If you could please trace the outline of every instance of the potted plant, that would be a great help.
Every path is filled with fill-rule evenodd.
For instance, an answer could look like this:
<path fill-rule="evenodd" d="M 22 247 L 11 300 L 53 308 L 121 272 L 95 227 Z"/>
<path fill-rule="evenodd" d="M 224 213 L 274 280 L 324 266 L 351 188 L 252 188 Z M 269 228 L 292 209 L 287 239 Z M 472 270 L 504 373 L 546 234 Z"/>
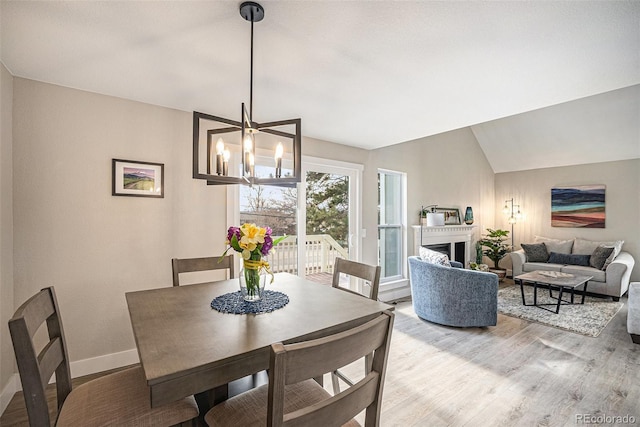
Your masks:
<path fill-rule="evenodd" d="M 498 275 L 501 280 L 506 276 L 506 270 L 499 267 L 499 261 L 506 256 L 510 250 L 510 246 L 505 242 L 508 238 L 509 231 L 505 230 L 488 228 L 487 233 L 478 241 L 482 246 L 486 248 L 482 253 L 494 262 L 494 267 L 491 271 Z"/>

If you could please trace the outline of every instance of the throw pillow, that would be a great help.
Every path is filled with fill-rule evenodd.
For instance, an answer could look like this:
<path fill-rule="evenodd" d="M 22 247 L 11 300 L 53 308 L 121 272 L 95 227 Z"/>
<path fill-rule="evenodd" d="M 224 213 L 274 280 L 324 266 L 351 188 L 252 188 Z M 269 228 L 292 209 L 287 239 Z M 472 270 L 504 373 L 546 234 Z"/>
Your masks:
<path fill-rule="evenodd" d="M 596 269 L 604 270 L 604 266 L 606 261 L 611 254 L 614 250 L 614 247 L 600 246 L 593 250 L 595 251 L 591 254 L 589 263 L 591 267 L 598 268 Z"/>
<path fill-rule="evenodd" d="M 569 254 L 561 253 L 551 252 L 547 263 L 571 265 L 584 266 L 589 267 L 590 255 Z"/>
<path fill-rule="evenodd" d="M 553 241 L 549 240 L 550 241 L 544 241 L 543 243 L 546 247 L 548 253 L 555 252 L 561 254 L 571 254 L 573 244 L 574 240 L 564 240 L 560 241 L 560 240 Z"/>
<path fill-rule="evenodd" d="M 445 254 L 422 247 L 420 247 L 419 252 L 420 256 L 423 261 L 448 267 L 451 267 L 448 256 Z"/>
<path fill-rule="evenodd" d="M 611 254 L 607 259 L 602 269 L 605 270 L 608 266 L 618 255 L 621 252 L 622 246 L 624 243 L 623 239 L 618 241 L 614 241 L 612 245 L 610 244 L 605 245 L 603 246 L 609 247 L 613 247 L 613 250 Z"/>
<path fill-rule="evenodd" d="M 543 243 L 536 244 L 520 244 L 525 253 L 527 262 L 542 262 L 546 263 L 549 257 L 546 247 Z"/>

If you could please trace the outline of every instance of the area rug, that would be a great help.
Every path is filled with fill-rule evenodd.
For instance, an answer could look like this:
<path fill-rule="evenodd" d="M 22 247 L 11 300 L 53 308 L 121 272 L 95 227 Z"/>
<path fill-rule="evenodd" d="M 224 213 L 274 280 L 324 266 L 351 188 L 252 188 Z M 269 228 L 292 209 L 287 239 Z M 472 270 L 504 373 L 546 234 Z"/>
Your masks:
<path fill-rule="evenodd" d="M 561 305 L 559 315 L 534 306 L 523 306 L 520 286 L 509 286 L 498 291 L 498 311 L 502 314 L 535 322 L 580 334 L 596 338 L 623 306 L 623 302 L 615 302 L 605 298 L 586 297 L 584 306 L 580 304 L 570 305 Z M 548 289 L 538 289 L 538 303 L 553 303 L 556 301 L 549 297 Z M 525 298 L 528 304 L 533 302 L 533 286 L 525 286 Z M 582 297 L 576 295 L 576 301 L 580 301 Z M 555 306 L 545 306 L 555 310 Z M 559 295 L 556 290 L 554 296 Z"/>

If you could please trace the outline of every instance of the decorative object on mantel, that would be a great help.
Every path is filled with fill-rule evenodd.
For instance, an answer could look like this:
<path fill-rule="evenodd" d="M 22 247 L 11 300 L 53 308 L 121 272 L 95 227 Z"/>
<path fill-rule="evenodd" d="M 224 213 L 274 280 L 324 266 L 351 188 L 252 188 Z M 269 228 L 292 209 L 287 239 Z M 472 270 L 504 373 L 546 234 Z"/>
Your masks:
<path fill-rule="evenodd" d="M 464 220 L 465 224 L 470 225 L 472 225 L 474 221 L 473 212 L 472 207 L 468 206 L 469 207 L 466 207 Z"/>
<path fill-rule="evenodd" d="M 501 281 L 506 275 L 506 270 L 499 267 L 499 261 L 507 255 L 510 251 L 509 245 L 504 242 L 508 239 L 509 231 L 505 230 L 487 228 L 487 233 L 478 241 L 482 246 L 486 248 L 483 253 L 487 257 L 494 262 L 494 268 L 489 270 L 497 275 Z"/>
<path fill-rule="evenodd" d="M 523 306 L 520 289 L 515 286 L 508 286 L 498 290 L 498 311 L 502 314 L 543 324 L 576 333 L 596 338 L 623 306 L 623 302 L 617 302 L 601 298 L 587 296 L 584 304 L 564 305 L 561 311 L 557 314 L 531 306 Z M 544 292 L 538 292 L 538 300 L 542 303 L 556 303 Z M 527 300 L 533 299 L 533 286 L 524 286 Z"/>
<path fill-rule="evenodd" d="M 240 15 L 251 24 L 249 112 L 242 102 L 240 122 L 199 112 L 193 112 L 193 178 L 206 180 L 208 185 L 241 184 L 255 185 L 263 184 L 279 186 L 294 187 L 301 179 L 301 118 L 263 123 L 253 122 L 253 43 L 254 23 L 262 20 L 265 14 L 264 9 L 260 4 L 253 2 L 243 2 L 240 6 Z"/>
<path fill-rule="evenodd" d="M 444 225 L 461 225 L 461 219 L 459 209 L 455 208 L 444 208 L 436 207 L 434 212 L 444 214 Z"/>
<path fill-rule="evenodd" d="M 587 186 L 557 187 L 551 189 L 551 227 L 558 227 L 591 228 L 605 228 L 605 221 L 606 217 L 605 206 L 605 193 L 606 189 L 605 185 L 589 185 Z"/>
<path fill-rule="evenodd" d="M 515 247 L 514 238 L 514 224 L 516 224 L 518 220 L 522 219 L 522 215 L 519 204 L 514 204 L 514 198 L 508 199 L 510 200 L 505 200 L 505 204 L 503 209 L 503 213 L 508 216 L 508 223 L 511 224 L 511 238 L 512 242 L 511 245 L 513 249 Z"/>
<path fill-rule="evenodd" d="M 145 162 L 128 160 L 112 159 L 112 196 L 128 196 L 141 197 L 164 198 L 164 164 L 160 163 Z"/>
<path fill-rule="evenodd" d="M 240 290 L 245 301 L 252 302 L 258 301 L 262 298 L 267 279 L 267 274 L 271 276 L 271 284 L 273 281 L 273 274 L 270 269 L 269 263 L 263 258 L 267 256 L 274 246 L 287 237 L 283 235 L 274 241 L 271 236 L 272 231 L 270 227 L 261 228 L 251 223 L 246 223 L 239 227 L 229 227 L 227 235 L 227 248 L 220 259 L 224 258 L 229 250 L 232 249 L 242 254 L 243 264 L 239 274 Z"/>

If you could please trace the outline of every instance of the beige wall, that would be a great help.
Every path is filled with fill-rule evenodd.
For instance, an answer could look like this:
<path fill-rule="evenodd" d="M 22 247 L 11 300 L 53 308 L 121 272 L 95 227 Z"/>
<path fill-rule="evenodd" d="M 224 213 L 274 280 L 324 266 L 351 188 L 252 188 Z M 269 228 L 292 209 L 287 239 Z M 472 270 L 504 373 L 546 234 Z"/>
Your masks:
<path fill-rule="evenodd" d="M 170 258 L 223 252 L 226 221 L 226 188 L 212 187 L 191 178 L 191 114 L 183 112 L 22 79 L 14 78 L 14 232 L 15 302 L 20 303 L 46 285 L 55 285 L 64 321 L 71 360 L 84 359 L 135 348 L 124 296 L 125 292 L 171 285 Z M 111 193 L 111 158 L 165 163 L 165 198 L 113 197 Z"/>
<path fill-rule="evenodd" d="M 12 200 L 13 196 L 12 181 L 12 114 L 13 92 L 13 77 L 0 62 L 0 392 L 6 386 L 14 371 L 15 361 L 7 324 L 14 311 L 13 255 L 13 211 Z"/>
<path fill-rule="evenodd" d="M 630 252 L 636 261 L 636 265 L 632 274 L 632 280 L 640 282 L 640 159 L 532 170 L 528 171 L 496 174 L 495 189 L 496 227 L 510 229 L 505 217 L 500 212 L 505 200 L 514 197 L 521 205 L 526 218 L 514 226 L 516 248 L 522 243 L 532 242 L 535 235 L 570 239 L 574 237 L 600 241 L 625 240 L 623 250 Z M 550 189 L 556 186 L 602 184 L 606 185 L 606 229 L 563 228 L 551 227 L 551 214 L 550 210 L 551 196 Z"/>

